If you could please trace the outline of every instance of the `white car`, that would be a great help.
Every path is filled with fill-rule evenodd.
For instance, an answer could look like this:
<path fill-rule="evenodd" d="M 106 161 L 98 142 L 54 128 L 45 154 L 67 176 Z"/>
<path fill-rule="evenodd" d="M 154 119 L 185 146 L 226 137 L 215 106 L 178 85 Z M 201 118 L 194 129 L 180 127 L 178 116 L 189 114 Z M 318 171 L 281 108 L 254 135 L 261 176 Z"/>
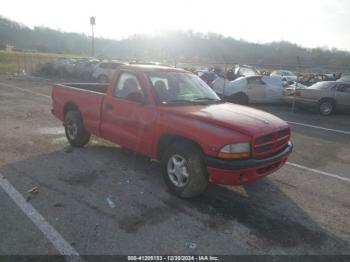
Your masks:
<path fill-rule="evenodd" d="M 254 103 L 276 103 L 282 101 L 284 87 L 283 89 L 282 80 L 278 77 L 262 76 L 251 76 L 249 77 L 240 77 L 233 81 L 229 81 L 223 78 L 218 78 L 212 83 L 212 87 L 215 92 L 226 99 L 231 102 L 243 104 Z"/>
<path fill-rule="evenodd" d="M 115 70 L 116 70 L 118 66 L 123 64 L 124 63 L 113 61 L 104 61 L 97 64 L 92 73 L 92 78 L 98 80 L 98 82 L 102 83 L 106 83 L 110 82 L 111 79 Z"/>
<path fill-rule="evenodd" d="M 298 78 L 293 72 L 285 70 L 276 70 L 271 73 L 270 76 L 280 77 L 282 81 L 283 85 L 287 85 L 287 84 L 292 82 L 296 82 Z"/>

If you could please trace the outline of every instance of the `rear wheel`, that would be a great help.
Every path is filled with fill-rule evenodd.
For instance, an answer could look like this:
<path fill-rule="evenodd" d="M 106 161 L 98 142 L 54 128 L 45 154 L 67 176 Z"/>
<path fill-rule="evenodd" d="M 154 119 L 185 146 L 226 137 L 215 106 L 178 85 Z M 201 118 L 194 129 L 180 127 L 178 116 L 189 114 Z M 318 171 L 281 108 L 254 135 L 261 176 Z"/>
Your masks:
<path fill-rule="evenodd" d="M 105 75 L 101 75 L 98 77 L 98 81 L 101 83 L 108 83 L 109 81 L 108 77 Z"/>
<path fill-rule="evenodd" d="M 90 133 L 88 133 L 85 129 L 81 115 L 79 111 L 69 111 L 65 116 L 65 133 L 68 140 L 71 145 L 75 147 L 82 147 L 88 143 L 90 139 Z"/>
<path fill-rule="evenodd" d="M 329 99 L 324 99 L 320 101 L 318 105 L 319 113 L 325 116 L 331 115 L 334 111 L 335 107 L 335 105 L 333 101 Z"/>
<path fill-rule="evenodd" d="M 188 142 L 178 142 L 171 145 L 165 153 L 161 161 L 162 172 L 165 182 L 172 193 L 181 198 L 193 198 L 203 193 L 207 187 L 209 183 L 205 164 L 202 152 L 194 145 Z"/>
<path fill-rule="evenodd" d="M 229 97 L 228 101 L 234 103 L 243 105 L 247 105 L 249 101 L 249 99 L 247 95 L 243 93 L 238 93 L 236 94 L 235 94 Z"/>

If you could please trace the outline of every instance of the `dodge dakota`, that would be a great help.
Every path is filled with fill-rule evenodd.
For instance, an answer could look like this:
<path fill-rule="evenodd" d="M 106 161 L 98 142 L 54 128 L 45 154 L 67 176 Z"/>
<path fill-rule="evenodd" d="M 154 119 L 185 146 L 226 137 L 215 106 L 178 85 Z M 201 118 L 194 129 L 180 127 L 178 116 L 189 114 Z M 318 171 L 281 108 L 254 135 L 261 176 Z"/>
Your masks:
<path fill-rule="evenodd" d="M 66 136 L 70 144 L 75 147 L 82 147 L 88 143 L 92 134 L 159 161 L 165 183 L 173 194 L 183 198 L 189 198 L 197 196 L 204 192 L 210 182 L 225 185 L 240 185 L 249 183 L 272 173 L 283 166 L 292 150 L 291 133 L 289 125 L 274 115 L 255 109 L 222 101 L 210 87 L 197 76 L 184 70 L 162 66 L 130 64 L 119 66 L 109 84 L 80 83 L 56 84 L 52 90 L 52 113 L 64 124 Z"/>

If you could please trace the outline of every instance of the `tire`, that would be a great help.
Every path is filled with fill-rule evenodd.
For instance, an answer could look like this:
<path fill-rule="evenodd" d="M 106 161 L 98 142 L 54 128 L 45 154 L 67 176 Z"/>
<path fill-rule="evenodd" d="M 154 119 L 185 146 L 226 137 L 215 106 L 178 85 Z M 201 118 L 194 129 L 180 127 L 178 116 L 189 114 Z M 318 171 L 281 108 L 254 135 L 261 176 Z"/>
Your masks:
<path fill-rule="evenodd" d="M 100 75 L 98 78 L 98 82 L 101 83 L 108 83 L 109 81 L 108 77 L 105 75 Z"/>
<path fill-rule="evenodd" d="M 249 103 L 249 99 L 247 95 L 243 93 L 239 93 L 235 94 L 229 97 L 228 101 L 232 103 L 240 104 L 243 105 L 247 105 Z"/>
<path fill-rule="evenodd" d="M 90 138 L 90 133 L 88 133 L 85 129 L 81 115 L 79 111 L 74 110 L 67 112 L 65 116 L 65 133 L 68 140 L 72 147 L 82 147 L 86 145 L 89 142 Z"/>
<path fill-rule="evenodd" d="M 195 146 L 188 142 L 175 142 L 166 150 L 161 160 L 161 165 L 163 178 L 171 193 L 181 198 L 192 198 L 200 195 L 205 191 L 209 183 L 205 162 L 202 152 Z M 177 168 L 174 166 L 176 161 Z"/>
<path fill-rule="evenodd" d="M 328 116 L 332 114 L 334 112 L 335 108 L 335 102 L 330 99 L 322 99 L 318 104 L 318 110 L 321 115 Z"/>

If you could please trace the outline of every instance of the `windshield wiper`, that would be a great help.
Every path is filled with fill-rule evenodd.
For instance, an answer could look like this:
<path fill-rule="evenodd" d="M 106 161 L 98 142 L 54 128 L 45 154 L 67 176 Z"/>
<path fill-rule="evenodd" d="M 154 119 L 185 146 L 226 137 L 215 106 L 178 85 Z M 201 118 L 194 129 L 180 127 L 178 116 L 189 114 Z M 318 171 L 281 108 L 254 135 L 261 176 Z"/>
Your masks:
<path fill-rule="evenodd" d="M 178 104 L 185 103 L 202 104 L 204 102 L 211 102 L 213 101 L 218 102 L 222 102 L 222 100 L 220 100 L 212 98 L 203 97 L 201 98 L 197 98 L 192 100 L 178 99 L 177 99 L 166 101 L 160 102 L 163 104 L 180 103 Z"/>
<path fill-rule="evenodd" d="M 220 99 L 205 97 L 199 97 L 201 98 L 196 98 L 192 101 L 203 102 L 210 102 L 220 103 L 224 102 Z"/>
<path fill-rule="evenodd" d="M 174 103 L 188 103 L 195 102 L 191 100 L 179 99 L 173 99 L 175 100 L 164 101 L 160 102 L 163 104 Z"/>
<path fill-rule="evenodd" d="M 193 100 L 198 101 L 221 101 L 219 99 L 206 97 L 199 97 L 201 98 L 196 98 Z"/>

